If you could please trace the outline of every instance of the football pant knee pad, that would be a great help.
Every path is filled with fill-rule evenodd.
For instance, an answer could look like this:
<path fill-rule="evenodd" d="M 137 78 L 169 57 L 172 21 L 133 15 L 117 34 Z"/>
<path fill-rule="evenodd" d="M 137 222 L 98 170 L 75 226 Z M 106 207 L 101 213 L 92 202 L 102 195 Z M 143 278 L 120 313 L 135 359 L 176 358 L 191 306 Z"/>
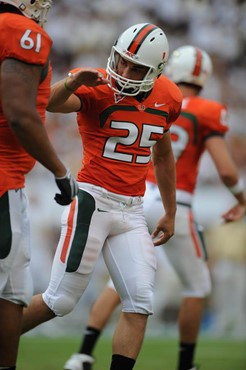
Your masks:
<path fill-rule="evenodd" d="M 206 279 L 204 278 L 200 283 L 198 282 L 184 286 L 183 292 L 183 296 L 188 297 L 192 297 L 205 298 L 210 295 L 211 291 L 211 281 L 209 275 Z"/>
<path fill-rule="evenodd" d="M 149 315 L 153 314 L 153 292 L 150 288 L 149 290 L 148 287 L 140 289 L 137 293 L 137 294 L 127 296 L 122 298 L 122 311 L 125 312 L 139 313 L 142 314 Z"/>
<path fill-rule="evenodd" d="M 77 297 L 73 297 L 72 295 L 66 294 L 51 296 L 47 291 L 43 294 L 43 298 L 45 302 L 48 306 L 54 313 L 56 316 L 60 316 L 60 317 L 64 316 L 68 314 L 73 310 L 75 306 L 78 301 Z"/>

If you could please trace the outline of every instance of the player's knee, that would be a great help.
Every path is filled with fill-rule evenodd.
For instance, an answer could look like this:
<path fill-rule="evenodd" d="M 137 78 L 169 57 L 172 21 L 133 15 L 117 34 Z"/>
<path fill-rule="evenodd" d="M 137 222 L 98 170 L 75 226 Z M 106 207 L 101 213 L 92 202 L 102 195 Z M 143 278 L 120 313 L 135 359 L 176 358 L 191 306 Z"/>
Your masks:
<path fill-rule="evenodd" d="M 43 298 L 45 302 L 48 306 L 54 313 L 57 316 L 64 316 L 70 313 L 74 308 L 77 302 L 75 298 L 70 295 L 61 295 L 54 297 L 47 297 L 44 292 Z"/>
<path fill-rule="evenodd" d="M 209 280 L 204 287 L 204 297 L 208 297 L 211 293 L 212 289 L 212 285 L 210 280 Z"/>
<path fill-rule="evenodd" d="M 5 297 L 3 293 L 3 298 L 5 299 L 18 305 L 27 306 L 31 301 L 33 294 L 33 290 L 31 286 L 27 286 L 29 287 L 26 287 L 25 291 L 13 292 L 12 293 L 7 295 L 6 298 Z"/>
<path fill-rule="evenodd" d="M 27 284 L 23 298 L 23 302 L 26 307 L 31 301 L 33 294 L 33 285 L 31 284 Z"/>
<path fill-rule="evenodd" d="M 28 305 L 31 301 L 33 294 L 33 285 L 30 271 L 29 266 L 26 267 L 14 270 L 9 274 L 9 279 L 11 288 L 6 290 L 7 291 L 3 291 L 1 295 L 3 299 L 5 299 L 18 305 L 28 306 Z"/>
<path fill-rule="evenodd" d="M 204 298 L 208 297 L 211 293 L 212 288 L 211 285 L 211 280 L 209 276 L 205 281 L 204 279 L 202 286 L 200 287 L 201 291 L 201 294 L 203 298 Z"/>
<path fill-rule="evenodd" d="M 153 294 L 152 290 L 146 289 L 142 289 L 141 294 L 137 293 L 139 294 L 133 296 L 124 298 L 122 301 L 122 307 L 123 307 L 122 311 L 125 312 L 139 313 L 145 315 L 149 315 L 153 314 Z"/>
<path fill-rule="evenodd" d="M 185 287 L 183 291 L 183 295 L 186 297 L 192 296 L 190 297 L 204 298 L 208 297 L 211 293 L 211 282 L 209 279 L 205 281 L 203 281 L 203 284 L 196 284 Z"/>

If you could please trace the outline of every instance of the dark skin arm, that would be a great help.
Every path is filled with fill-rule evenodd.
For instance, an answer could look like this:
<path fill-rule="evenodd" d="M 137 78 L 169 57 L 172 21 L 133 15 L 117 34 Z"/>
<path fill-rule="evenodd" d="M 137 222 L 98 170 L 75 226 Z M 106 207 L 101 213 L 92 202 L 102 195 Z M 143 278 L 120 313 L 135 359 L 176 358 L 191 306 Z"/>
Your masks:
<path fill-rule="evenodd" d="M 0 90 L 3 111 L 9 125 L 26 151 L 37 160 L 57 177 L 63 177 L 66 173 L 66 168 L 60 160 L 50 142 L 46 131 L 39 115 L 36 109 L 36 103 L 37 93 L 41 72 L 41 66 L 34 65 L 30 65 L 14 59 L 5 59 L 2 63 L 0 73 L 1 73 L 0 80 L 1 81 Z"/>

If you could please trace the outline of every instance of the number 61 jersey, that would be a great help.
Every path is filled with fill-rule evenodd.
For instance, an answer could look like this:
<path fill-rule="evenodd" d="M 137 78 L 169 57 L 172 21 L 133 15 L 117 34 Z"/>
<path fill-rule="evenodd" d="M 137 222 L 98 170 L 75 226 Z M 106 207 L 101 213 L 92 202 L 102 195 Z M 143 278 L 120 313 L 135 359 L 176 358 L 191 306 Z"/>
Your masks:
<path fill-rule="evenodd" d="M 82 106 L 77 118 L 80 133 L 83 145 L 83 165 L 78 175 L 78 181 L 90 183 L 104 188 L 115 193 L 132 196 L 143 196 L 145 191 L 145 182 L 151 155 L 151 148 L 158 140 L 162 139 L 164 134 L 170 127 L 172 122 L 176 120 L 180 112 L 182 99 L 182 95 L 178 87 L 164 76 L 160 76 L 156 81 L 150 94 L 140 103 L 135 97 L 118 95 L 107 85 L 92 87 L 81 86 L 75 93 L 81 100 Z M 102 73 L 106 76 L 105 70 L 99 69 Z"/>
<path fill-rule="evenodd" d="M 46 32 L 35 22 L 22 15 L 7 12 L 5 13 L 0 13 L 0 69 L 4 59 L 11 58 L 26 63 L 32 65 L 38 65 L 43 67 L 40 83 L 37 96 L 37 110 L 44 122 L 45 117 L 45 111 L 48 101 L 50 92 L 51 70 L 48 59 L 52 42 Z M 29 172 L 35 163 L 34 158 L 29 155 L 20 144 L 13 132 L 10 128 L 3 113 L 0 96 L 0 196 L 8 190 L 12 189 L 23 188 L 25 180 L 24 179 L 25 174 Z"/>

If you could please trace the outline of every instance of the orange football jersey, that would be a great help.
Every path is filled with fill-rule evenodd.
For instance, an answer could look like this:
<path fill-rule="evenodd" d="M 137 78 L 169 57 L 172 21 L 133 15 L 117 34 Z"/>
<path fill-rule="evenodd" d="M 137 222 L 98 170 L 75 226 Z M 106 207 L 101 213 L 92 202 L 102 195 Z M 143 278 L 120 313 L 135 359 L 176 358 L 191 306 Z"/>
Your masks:
<path fill-rule="evenodd" d="M 151 154 L 151 147 L 163 137 L 164 132 L 170 128 L 172 122 L 178 117 L 181 108 L 182 94 L 176 85 L 162 75 L 155 83 L 154 88 L 146 99 L 140 103 L 134 97 L 122 96 L 116 93 L 107 85 L 103 85 L 93 88 L 82 86 L 76 92 L 82 103 L 82 108 L 77 117 L 79 129 L 83 144 L 83 157 L 82 168 L 78 175 L 78 181 L 91 183 L 116 193 L 132 196 L 142 196 L 145 191 L 145 182 Z M 106 76 L 105 70 L 99 70 Z"/>
<path fill-rule="evenodd" d="M 48 59 L 52 42 L 50 38 L 44 30 L 35 22 L 21 15 L 9 13 L 0 13 L 0 66 L 4 59 L 9 58 L 13 58 L 29 64 L 35 64 L 43 66 L 43 69 L 37 97 L 37 109 L 43 121 L 45 118 L 45 110 L 47 105 L 50 92 L 51 74 L 51 68 Z M 15 189 L 24 187 L 24 176 L 31 170 L 35 163 L 35 159 L 28 154 L 20 144 L 10 128 L 3 113 L 0 98 L 0 196 L 10 189 Z"/>
<path fill-rule="evenodd" d="M 218 102 L 208 100 L 199 96 L 193 96 L 195 97 L 184 98 L 183 100 L 181 113 L 178 119 L 173 124 L 171 128 L 172 147 L 176 160 L 176 175 L 177 189 L 193 193 L 195 188 L 198 173 L 199 161 L 205 148 L 205 140 L 209 137 L 216 135 L 223 135 L 228 131 L 228 127 L 225 121 L 226 112 L 226 107 Z M 154 174 L 153 166 L 150 166 L 147 178 L 147 181 L 156 182 Z"/>

